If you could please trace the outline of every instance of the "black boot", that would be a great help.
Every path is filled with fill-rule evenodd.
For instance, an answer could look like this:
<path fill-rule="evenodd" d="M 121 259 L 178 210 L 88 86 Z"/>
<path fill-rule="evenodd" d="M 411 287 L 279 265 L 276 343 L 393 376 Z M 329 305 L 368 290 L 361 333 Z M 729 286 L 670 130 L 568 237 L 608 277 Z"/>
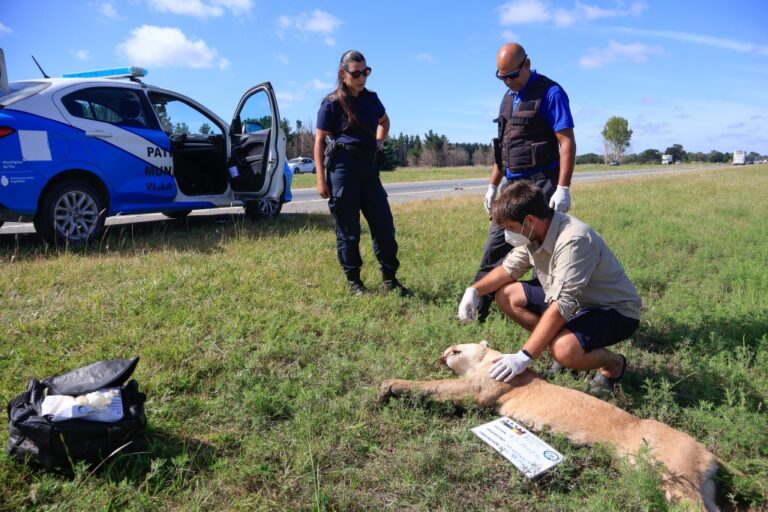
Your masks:
<path fill-rule="evenodd" d="M 491 294 L 480 297 L 478 308 L 478 321 L 481 323 L 485 321 L 490 313 L 491 306 L 494 301 L 494 296 Z"/>
<path fill-rule="evenodd" d="M 365 286 L 360 277 L 359 271 L 355 272 L 351 272 L 346 275 L 347 281 L 351 294 L 357 296 L 361 296 L 370 294 L 370 292 L 366 286 Z"/>
<path fill-rule="evenodd" d="M 358 296 L 369 295 L 370 291 L 359 278 L 356 280 L 349 280 L 347 281 L 351 294 Z"/>
<path fill-rule="evenodd" d="M 384 285 L 384 290 L 387 292 L 391 292 L 395 291 L 402 297 L 411 297 L 413 294 L 411 290 L 404 286 L 399 282 L 397 278 L 393 277 L 389 279 L 385 277 L 383 281 Z"/>

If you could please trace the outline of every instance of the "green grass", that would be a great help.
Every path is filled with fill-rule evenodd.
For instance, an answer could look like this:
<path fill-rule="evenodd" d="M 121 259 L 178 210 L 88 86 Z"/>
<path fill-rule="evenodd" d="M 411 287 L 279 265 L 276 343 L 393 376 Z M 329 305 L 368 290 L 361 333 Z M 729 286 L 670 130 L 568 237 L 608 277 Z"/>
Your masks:
<path fill-rule="evenodd" d="M 108 510 L 394 510 L 677 510 L 664 502 L 657 468 L 647 459 L 634 466 L 614 460 L 606 447 L 576 447 L 560 436 L 541 435 L 567 457 L 559 467 L 532 483 L 472 434 L 469 429 L 494 417 L 490 411 L 400 400 L 380 409 L 375 402 L 379 382 L 388 378 L 446 378 L 437 358 L 448 344 L 486 339 L 502 351 L 516 350 L 525 334 L 495 311 L 484 324 L 460 325 L 455 318 L 457 303 L 475 271 L 488 225 L 478 197 L 463 197 L 394 206 L 402 266 L 399 277 L 417 293 L 412 300 L 383 295 L 367 229 L 363 236 L 364 279 L 378 294 L 361 300 L 348 296 L 336 257 L 332 221 L 326 214 L 284 214 L 272 224 L 250 223 L 239 216 L 221 219 L 201 218 L 112 229 L 100 243 L 82 250 L 51 251 L 33 237 L 2 237 L 0 252 L 0 396 L 6 401 L 23 390 L 29 377 L 43 378 L 104 358 L 142 356 L 135 376 L 148 397 L 149 447 L 145 454 L 119 455 L 94 476 L 80 466 L 72 477 L 36 471 L 0 456 L 0 510 Z M 737 503 L 740 510 L 761 510 L 768 498 L 768 268 L 768 203 L 747 192 L 768 189 L 768 166 L 753 166 L 731 170 L 575 185 L 572 213 L 595 227 L 614 250 L 644 298 L 643 321 L 635 336 L 617 347 L 632 363 L 619 392 L 611 401 L 639 416 L 661 420 L 696 437 L 729 466 L 718 477 L 721 504 Z M 587 382 L 562 375 L 556 382 L 584 391 Z M 546 357 L 534 365 L 545 369 Z"/>
<path fill-rule="evenodd" d="M 441 168 L 419 167 L 397 167 L 394 172 L 382 172 L 381 176 L 384 183 L 460 179 L 489 178 L 491 170 L 488 166 L 467 166 L 463 167 L 447 167 Z M 607 165 L 586 164 L 576 166 L 574 172 L 624 171 L 640 169 L 657 168 L 668 168 L 668 166 L 640 164 L 626 165 L 615 167 Z M 294 175 L 292 189 L 305 188 L 314 188 L 316 184 L 316 175 L 306 174 Z M 695 163 L 696 166 L 714 166 L 713 164 Z"/>

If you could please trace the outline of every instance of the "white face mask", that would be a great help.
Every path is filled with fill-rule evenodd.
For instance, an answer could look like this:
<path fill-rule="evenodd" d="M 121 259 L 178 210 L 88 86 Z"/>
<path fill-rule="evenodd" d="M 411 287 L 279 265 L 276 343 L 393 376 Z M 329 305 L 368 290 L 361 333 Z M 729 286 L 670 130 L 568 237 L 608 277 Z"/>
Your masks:
<path fill-rule="evenodd" d="M 523 235 L 522 232 L 524 231 L 525 221 L 524 219 L 521 229 L 520 233 L 515 232 L 511 230 L 505 229 L 504 232 L 505 241 L 514 247 L 523 246 L 528 245 L 531 241 L 529 237 L 533 232 L 533 228 L 532 224 L 528 236 Z"/>

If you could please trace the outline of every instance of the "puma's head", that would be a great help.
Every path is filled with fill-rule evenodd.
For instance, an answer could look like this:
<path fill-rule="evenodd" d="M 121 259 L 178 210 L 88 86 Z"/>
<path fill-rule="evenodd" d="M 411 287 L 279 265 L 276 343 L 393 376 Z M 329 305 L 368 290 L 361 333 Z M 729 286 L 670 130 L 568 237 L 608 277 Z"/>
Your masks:
<path fill-rule="evenodd" d="M 445 350 L 441 358 L 441 362 L 447 366 L 459 376 L 463 376 L 475 369 L 483 360 L 490 349 L 487 341 L 484 340 L 479 343 L 463 344 L 454 345 Z"/>

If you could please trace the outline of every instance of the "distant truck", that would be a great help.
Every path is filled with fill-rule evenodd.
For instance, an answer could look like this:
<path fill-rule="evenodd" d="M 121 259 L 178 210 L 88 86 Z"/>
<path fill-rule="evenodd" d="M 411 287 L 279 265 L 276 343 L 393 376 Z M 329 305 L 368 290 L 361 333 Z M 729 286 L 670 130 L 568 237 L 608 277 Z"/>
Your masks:
<path fill-rule="evenodd" d="M 733 154 L 733 165 L 745 165 L 746 163 L 746 152 L 743 150 L 736 150 Z"/>
<path fill-rule="evenodd" d="M 661 161 L 662 165 L 672 164 L 674 163 L 674 159 L 673 155 L 665 154 L 663 154 L 662 157 Z"/>

